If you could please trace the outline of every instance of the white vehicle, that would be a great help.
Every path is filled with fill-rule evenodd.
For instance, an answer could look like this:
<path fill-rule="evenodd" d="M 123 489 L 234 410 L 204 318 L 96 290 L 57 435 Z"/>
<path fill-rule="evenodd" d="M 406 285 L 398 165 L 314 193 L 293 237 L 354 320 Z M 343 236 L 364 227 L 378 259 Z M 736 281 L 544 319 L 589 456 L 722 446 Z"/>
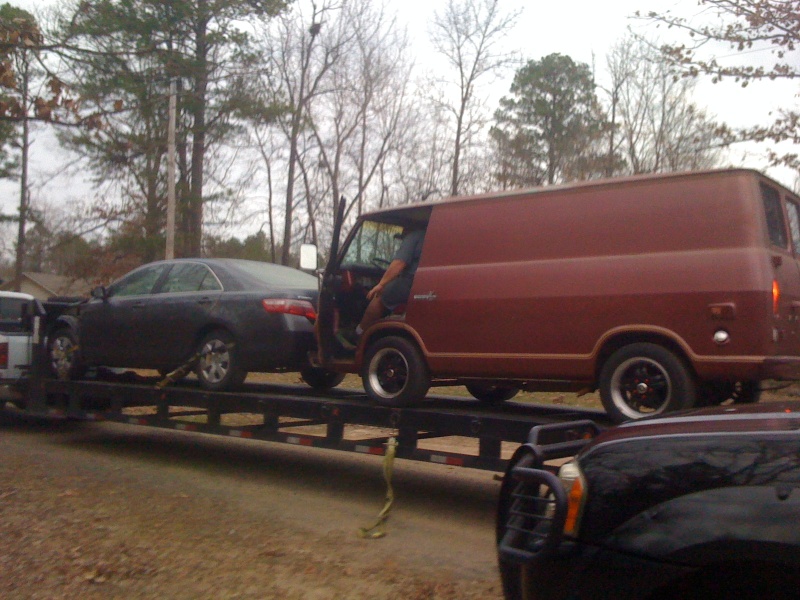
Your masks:
<path fill-rule="evenodd" d="M 29 317 L 33 315 L 35 300 L 33 296 L 23 293 L 0 291 L 0 402 L 19 399 L 20 393 L 17 388 L 18 384 L 27 374 L 30 368 L 32 341 L 32 321 Z"/>

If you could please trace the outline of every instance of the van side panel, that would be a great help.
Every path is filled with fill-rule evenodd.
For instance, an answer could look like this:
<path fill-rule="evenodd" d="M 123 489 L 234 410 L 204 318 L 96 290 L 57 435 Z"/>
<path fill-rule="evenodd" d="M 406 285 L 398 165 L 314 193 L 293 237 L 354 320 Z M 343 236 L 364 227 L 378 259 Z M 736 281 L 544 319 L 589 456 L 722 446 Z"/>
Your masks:
<path fill-rule="evenodd" d="M 473 376 L 594 380 L 596 355 L 603 343 L 617 335 L 638 331 L 670 338 L 692 357 L 703 376 L 756 376 L 757 364 L 764 356 L 774 354 L 772 305 L 773 253 L 765 245 L 764 220 L 755 172 L 738 172 L 696 174 L 665 180 L 648 180 L 570 190 L 541 191 L 502 198 L 435 206 L 405 320 L 420 334 L 432 370 L 442 375 L 470 372 Z M 731 342 L 722 346 L 713 343 L 713 333 L 722 327 L 730 333 Z M 733 306 L 733 315 L 713 316 L 711 306 Z M 464 327 L 444 326 L 456 322 Z"/>

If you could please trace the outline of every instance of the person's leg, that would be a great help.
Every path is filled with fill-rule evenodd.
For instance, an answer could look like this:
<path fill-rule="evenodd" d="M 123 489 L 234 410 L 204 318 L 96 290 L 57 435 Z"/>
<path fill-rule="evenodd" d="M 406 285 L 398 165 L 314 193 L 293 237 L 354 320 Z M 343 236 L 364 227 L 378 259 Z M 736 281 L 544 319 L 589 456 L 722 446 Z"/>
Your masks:
<path fill-rule="evenodd" d="M 361 321 L 356 331 L 358 336 L 384 316 L 386 309 L 382 301 L 381 296 L 375 296 L 370 302 L 366 309 Z"/>

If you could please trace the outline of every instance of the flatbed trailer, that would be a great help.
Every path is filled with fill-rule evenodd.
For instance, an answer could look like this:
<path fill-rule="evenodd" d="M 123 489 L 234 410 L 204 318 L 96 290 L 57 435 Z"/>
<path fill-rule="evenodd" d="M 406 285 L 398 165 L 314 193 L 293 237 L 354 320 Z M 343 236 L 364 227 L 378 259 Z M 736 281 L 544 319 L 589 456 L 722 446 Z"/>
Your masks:
<path fill-rule="evenodd" d="M 585 422 L 589 420 L 601 427 L 610 425 L 601 411 L 510 402 L 488 407 L 475 400 L 430 395 L 422 406 L 411 408 L 389 408 L 372 404 L 363 391 L 341 389 L 322 394 L 306 387 L 247 384 L 238 392 L 208 392 L 188 383 L 159 389 L 155 379 L 132 383 L 99 380 L 69 381 L 47 379 L 33 383 L 41 388 L 29 397 L 25 412 L 32 415 L 120 423 L 348 451 L 383 456 L 390 438 L 397 439 L 396 458 L 504 472 L 509 456 L 517 446 L 526 442 L 532 427 L 554 423 L 576 423 L 575 428 L 563 427 L 549 443 L 579 439 L 588 435 Z"/>
<path fill-rule="evenodd" d="M 322 393 L 304 386 L 247 383 L 235 392 L 208 392 L 190 380 L 161 387 L 158 377 L 144 377 L 134 373 L 105 372 L 105 376 L 76 381 L 63 381 L 49 376 L 40 332 L 45 329 L 37 325 L 34 330 L 31 368 L 22 390 L 23 401 L 17 405 L 29 415 L 119 423 L 347 451 L 382 456 L 390 439 L 396 439 L 395 456 L 399 458 L 504 472 L 513 451 L 528 441 L 531 430 L 540 425 L 563 424 L 546 430 L 554 432 L 538 443 L 559 444 L 593 436 L 597 430 L 612 425 L 604 411 L 555 405 L 536 405 L 509 401 L 489 406 L 473 399 L 430 395 L 419 407 L 391 408 L 373 404 L 363 390 L 335 389 Z"/>

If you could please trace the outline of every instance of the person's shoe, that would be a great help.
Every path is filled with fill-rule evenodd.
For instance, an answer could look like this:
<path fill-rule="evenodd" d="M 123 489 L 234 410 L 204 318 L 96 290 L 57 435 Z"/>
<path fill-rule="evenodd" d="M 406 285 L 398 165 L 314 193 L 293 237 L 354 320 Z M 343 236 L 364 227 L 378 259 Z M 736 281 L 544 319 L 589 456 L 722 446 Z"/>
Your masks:
<path fill-rule="evenodd" d="M 354 350 L 358 343 L 358 337 L 354 331 L 350 330 L 339 330 L 335 335 L 336 338 L 341 345 L 346 349 L 350 350 Z"/>

